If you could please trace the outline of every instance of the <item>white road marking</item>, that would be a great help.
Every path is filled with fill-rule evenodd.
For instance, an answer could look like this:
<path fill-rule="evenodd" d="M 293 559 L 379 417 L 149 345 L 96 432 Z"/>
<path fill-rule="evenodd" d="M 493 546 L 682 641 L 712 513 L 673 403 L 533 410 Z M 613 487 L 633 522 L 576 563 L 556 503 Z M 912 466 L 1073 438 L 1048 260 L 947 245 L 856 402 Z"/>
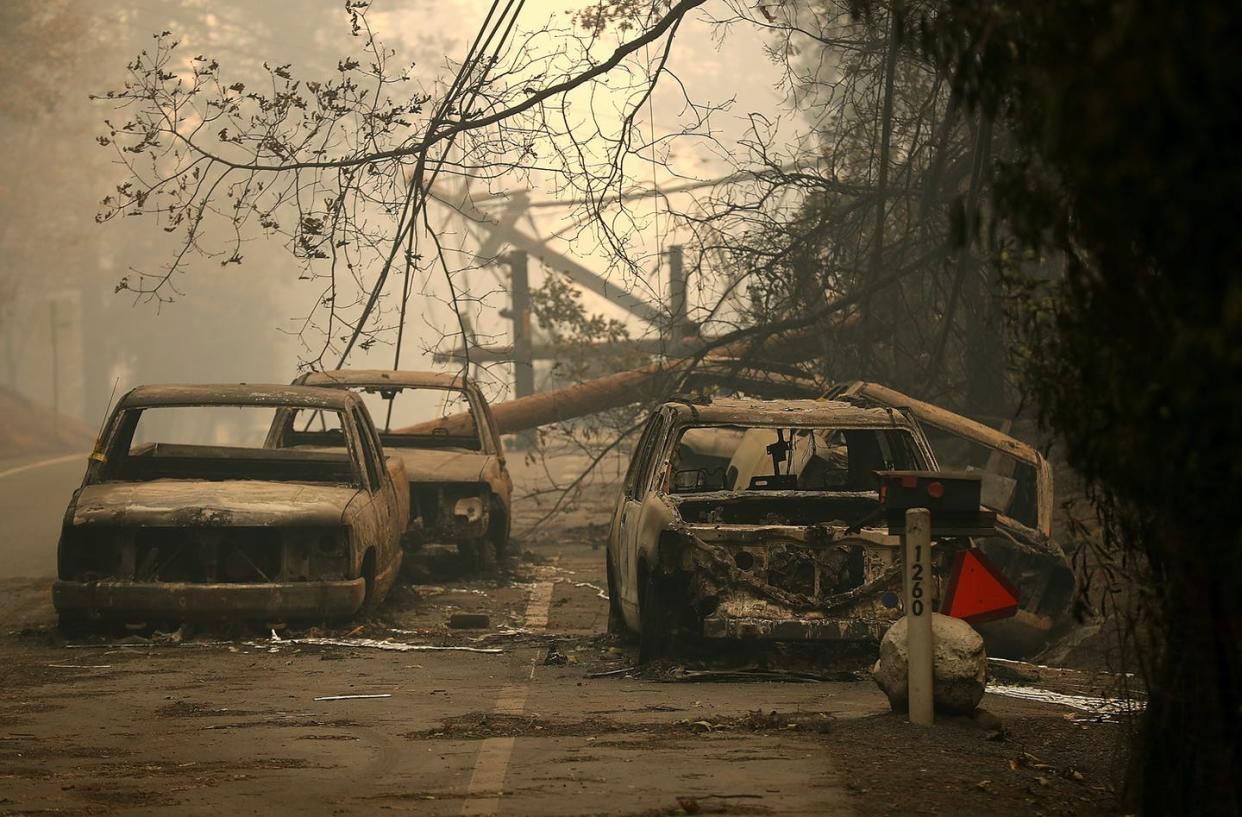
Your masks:
<path fill-rule="evenodd" d="M 11 476 L 26 471 L 67 462 L 78 459 L 85 459 L 87 455 L 80 453 L 73 453 L 75 454 L 66 455 L 30 463 L 5 470 L 0 472 L 0 478 Z"/>
<path fill-rule="evenodd" d="M 512 754 L 516 738 L 511 737 L 484 739 L 478 753 L 469 784 L 468 797 L 463 805 L 463 814 L 498 814 L 508 764 Z"/>
<path fill-rule="evenodd" d="M 544 580 L 537 583 L 533 589 L 525 615 L 525 626 L 532 630 L 541 630 L 546 628 L 551 604 L 554 582 Z"/>
<path fill-rule="evenodd" d="M 471 775 L 462 809 L 463 815 L 484 814 L 495 814 L 499 812 L 505 778 L 516 740 L 515 737 L 485 738 L 481 743 Z M 544 578 L 552 571 L 546 571 L 532 589 L 526 610 L 524 626 L 531 631 L 541 631 L 547 627 L 555 581 Z M 497 714 L 516 715 L 523 713 L 529 692 L 529 682 L 533 677 L 539 656 L 535 655 L 525 682 L 504 687 L 498 695 L 494 710 Z"/>

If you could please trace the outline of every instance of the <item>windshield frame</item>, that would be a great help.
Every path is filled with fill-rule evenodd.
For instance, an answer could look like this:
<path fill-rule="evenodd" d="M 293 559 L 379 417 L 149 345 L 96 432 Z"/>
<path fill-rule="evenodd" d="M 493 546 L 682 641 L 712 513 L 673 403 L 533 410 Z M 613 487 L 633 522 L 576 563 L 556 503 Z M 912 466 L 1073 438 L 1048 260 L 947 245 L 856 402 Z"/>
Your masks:
<path fill-rule="evenodd" d="M 713 493 L 768 495 L 776 491 L 797 493 L 805 495 L 843 493 L 829 489 L 762 489 L 742 488 L 689 491 L 671 491 L 671 482 L 676 449 L 685 433 L 693 429 L 736 429 L 744 432 L 756 429 L 768 429 L 790 431 L 816 430 L 823 431 L 857 431 L 896 432 L 906 436 L 910 453 L 918 460 L 914 467 L 923 470 L 935 470 L 938 466 L 933 451 L 919 428 L 905 423 L 852 422 L 848 419 L 834 420 L 831 424 L 798 422 L 792 418 L 711 422 L 689 422 L 677 424 L 666 437 L 661 459 L 652 482 L 653 490 L 672 497 L 692 497 Z"/>
<path fill-rule="evenodd" d="M 363 399 L 364 394 L 381 396 L 384 391 L 405 392 L 428 391 L 457 393 L 465 397 L 473 420 L 474 436 L 479 447 L 422 445 L 401 445 L 404 440 L 437 440 L 436 436 L 428 434 L 403 434 L 385 430 L 389 418 L 372 415 L 372 422 L 382 445 L 395 451 L 406 450 L 433 450 L 437 448 L 458 448 L 475 453 L 491 455 L 498 453 L 498 443 L 495 439 L 485 401 L 472 383 L 447 385 L 435 384 L 410 384 L 390 381 L 358 382 L 334 381 L 314 384 L 316 388 L 328 388 L 352 393 L 364 410 L 370 412 Z M 283 439 L 286 433 L 291 430 L 288 413 L 280 413 L 274 422 L 269 440 Z M 467 435 L 454 435 L 454 438 L 461 439 Z M 421 422 L 432 423 L 434 419 Z"/>
<path fill-rule="evenodd" d="M 83 486 L 108 482 L 121 481 L 116 473 L 132 454 L 134 436 L 144 413 L 157 410 L 187 408 L 255 408 L 272 410 L 275 419 L 283 417 L 291 421 L 298 411 L 329 411 L 339 416 L 346 443 L 345 451 L 353 478 L 350 487 L 359 488 L 367 485 L 366 477 L 360 467 L 359 442 L 356 438 L 356 429 L 348 407 L 326 407 L 322 405 L 285 403 L 277 404 L 246 401 L 208 402 L 189 400 L 185 401 L 162 401 L 158 403 L 121 404 L 115 408 L 97 447 L 90 456 L 87 469 L 83 479 Z M 276 450 L 270 432 L 260 446 L 201 446 L 205 448 L 236 448 L 240 451 Z M 260 480 L 280 483 L 303 484 L 296 480 Z"/>

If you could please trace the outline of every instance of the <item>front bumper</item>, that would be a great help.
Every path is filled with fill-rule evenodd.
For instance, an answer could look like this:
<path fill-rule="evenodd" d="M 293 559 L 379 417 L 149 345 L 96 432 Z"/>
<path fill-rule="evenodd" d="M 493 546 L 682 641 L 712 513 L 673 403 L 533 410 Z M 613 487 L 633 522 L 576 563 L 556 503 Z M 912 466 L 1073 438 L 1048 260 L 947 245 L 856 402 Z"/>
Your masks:
<path fill-rule="evenodd" d="M 359 578 L 353 580 L 242 584 L 238 583 L 145 583 L 114 581 L 77 582 L 61 580 L 53 584 L 53 603 L 58 612 L 106 618 L 138 615 L 190 619 L 238 618 L 251 617 L 298 618 L 351 615 L 362 606 L 366 593 L 365 579 Z"/>
<path fill-rule="evenodd" d="M 860 619 L 822 619 L 794 618 L 784 619 L 736 616 L 717 614 L 704 618 L 703 623 L 703 633 L 704 637 L 743 640 L 794 641 L 850 641 L 879 640 L 891 625 L 891 621 Z"/>

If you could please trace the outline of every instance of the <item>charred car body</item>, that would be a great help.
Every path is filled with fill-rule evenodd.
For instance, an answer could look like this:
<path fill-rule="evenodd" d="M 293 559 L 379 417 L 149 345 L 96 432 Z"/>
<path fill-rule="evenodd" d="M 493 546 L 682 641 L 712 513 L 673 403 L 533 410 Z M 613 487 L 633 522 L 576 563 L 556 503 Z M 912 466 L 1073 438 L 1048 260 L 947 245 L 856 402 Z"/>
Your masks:
<path fill-rule="evenodd" d="M 702 403 L 667 403 L 650 417 L 634 452 L 614 515 L 609 540 L 610 629 L 639 632 L 644 658 L 660 653 L 674 634 L 736 639 L 853 641 L 877 639 L 901 614 L 899 538 L 889 534 L 880 501 L 877 471 L 940 470 L 937 451 L 961 452 L 944 440 L 934 448 L 920 420 L 980 448 L 951 467 L 984 472 L 984 506 L 996 512 L 999 537 L 976 543 L 1024 590 L 1018 618 L 979 626 L 993 654 L 1022 654 L 1041 645 L 1073 595 L 1073 580 L 1063 555 L 1047 540 L 1051 519 L 1051 479 L 1047 463 L 1030 447 L 994 430 L 924 403 L 912 409 L 902 394 L 868 384 L 841 386 L 836 400 L 718 400 Z M 934 543 L 933 603 L 937 605 L 954 554 L 972 542 L 956 537 Z M 972 465 L 981 455 L 989 469 Z"/>
<path fill-rule="evenodd" d="M 363 404 L 351 393 L 302 387 L 226 385 L 222 386 L 145 386 L 123 396 L 105 427 L 82 484 L 67 507 L 58 552 L 58 576 L 52 598 L 64 624 L 73 625 L 100 618 L 146 621 L 227 618 L 279 620 L 349 616 L 382 600 L 397 576 L 402 554 L 399 539 L 405 520 L 404 474 L 399 462 L 385 462 L 381 444 Z M 228 431 L 259 443 L 270 423 L 273 411 L 333 418 L 340 450 L 286 448 L 284 439 L 271 438 L 266 445 L 211 445 Z"/>
<path fill-rule="evenodd" d="M 990 655 L 1015 658 L 1032 655 L 1047 643 L 1050 634 L 1067 621 L 1077 589 L 1069 559 L 1053 538 L 1053 482 L 1050 464 L 1033 446 L 989 426 L 875 383 L 860 381 L 839 385 L 829 395 L 859 406 L 893 408 L 915 419 L 927 435 L 941 467 L 975 473 L 982 478 L 982 506 L 996 513 L 996 535 L 973 541 L 1019 590 L 1021 607 L 1013 617 L 975 625 L 985 638 Z"/>
<path fill-rule="evenodd" d="M 369 403 L 387 453 L 403 462 L 408 480 L 409 512 L 406 540 L 411 547 L 430 542 L 454 544 L 486 566 L 506 551 L 510 530 L 512 485 L 499 435 L 488 403 L 478 387 L 468 378 L 443 373 L 375 370 L 338 370 L 304 374 L 297 383 L 354 391 Z"/>
<path fill-rule="evenodd" d="M 608 547 L 611 628 L 638 631 L 644 658 L 660 653 L 672 633 L 721 638 L 787 640 L 863 640 L 877 638 L 898 617 L 899 537 L 888 535 L 879 501 L 875 471 L 935 469 L 935 456 L 917 424 L 900 412 L 833 401 L 767 401 L 727 399 L 700 404 L 668 402 L 651 416 L 636 447 L 613 518 Z M 938 547 L 937 559 L 947 565 L 948 554 Z"/>

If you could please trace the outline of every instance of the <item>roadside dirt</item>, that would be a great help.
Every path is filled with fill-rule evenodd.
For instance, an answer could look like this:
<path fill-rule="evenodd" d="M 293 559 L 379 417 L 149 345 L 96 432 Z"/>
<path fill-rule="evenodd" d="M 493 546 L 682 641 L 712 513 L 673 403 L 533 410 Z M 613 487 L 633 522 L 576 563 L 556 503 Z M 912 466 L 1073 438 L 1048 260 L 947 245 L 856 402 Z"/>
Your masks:
<path fill-rule="evenodd" d="M 523 556 L 500 578 L 454 574 L 448 554 L 427 553 L 420 583 L 396 590 L 373 620 L 344 627 L 111 632 L 66 642 L 54 627 L 47 580 L 0 580 L 0 815 L 372 813 L 581 815 L 767 814 L 1112 815 L 1111 785 L 1122 759 L 1116 752 L 1124 725 L 1083 720 L 1084 713 L 1060 705 L 988 695 L 983 704 L 992 717 L 941 720 L 934 729 L 917 729 L 892 712 L 866 672 L 870 653 L 805 654 L 696 650 L 686 660 L 638 671 L 632 644 L 606 635 L 602 525 L 611 509 L 610 487 L 597 485 L 586 499 L 520 541 Z M 1007 681 L 1082 694 L 1098 691 L 1106 679 L 1007 664 L 997 670 Z M 455 612 L 487 615 L 487 628 L 461 629 L 449 626 Z M 548 510 L 530 501 L 519 504 L 519 531 Z"/>
<path fill-rule="evenodd" d="M 82 421 L 61 415 L 55 415 L 48 407 L 36 404 L 9 389 L 0 387 L 0 416 L 6 419 L 0 425 L 0 459 L 19 457 L 52 452 L 89 451 L 94 441 L 95 431 Z"/>

